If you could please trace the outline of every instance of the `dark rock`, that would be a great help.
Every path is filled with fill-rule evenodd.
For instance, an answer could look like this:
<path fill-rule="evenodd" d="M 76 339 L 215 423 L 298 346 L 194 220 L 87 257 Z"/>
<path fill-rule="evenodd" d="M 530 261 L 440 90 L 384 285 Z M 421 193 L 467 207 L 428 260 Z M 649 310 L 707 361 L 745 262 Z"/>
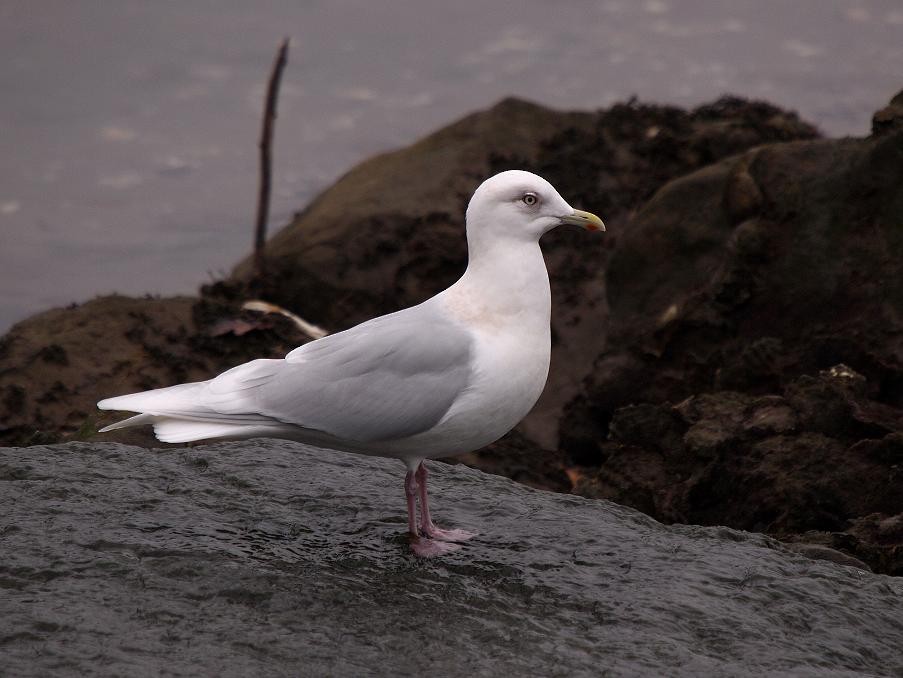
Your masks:
<path fill-rule="evenodd" d="M 903 288 L 894 282 L 903 279 L 903 152 L 903 132 L 886 131 L 867 139 L 812 140 L 762 146 L 666 183 L 621 231 L 608 265 L 609 335 L 580 396 L 565 409 L 561 446 L 576 462 L 595 459 L 605 467 L 585 470 L 574 491 L 625 501 L 662 520 L 726 524 L 745 529 L 765 530 L 784 539 L 812 530 L 852 537 L 857 520 L 871 514 L 896 515 L 903 511 L 903 495 L 893 489 L 900 475 L 895 435 L 903 432 Z M 679 412 L 687 425 L 681 466 L 661 458 L 655 441 L 630 440 L 631 454 L 610 449 L 618 440 L 592 442 L 591 435 L 608 436 L 611 419 L 624 407 L 640 405 Z M 832 545 L 880 570 L 894 566 L 898 544 L 849 538 Z"/>
<path fill-rule="evenodd" d="M 19 384 L 10 383 L 5 386 L 5 391 L 3 400 L 3 404 L 6 411 L 13 415 L 21 414 L 25 410 L 26 400 L 26 396 L 25 389 Z"/>
<path fill-rule="evenodd" d="M 45 362 L 62 366 L 68 365 L 68 357 L 64 348 L 58 344 L 51 344 L 41 348 L 36 355 Z"/>
<path fill-rule="evenodd" d="M 766 336 L 756 338 L 748 343 L 725 349 L 722 354 L 722 362 L 716 369 L 714 375 L 714 385 L 719 390 L 750 391 L 754 392 L 775 391 L 780 389 L 787 351 L 782 340 L 775 337 Z"/>
<path fill-rule="evenodd" d="M 897 576 L 903 576 L 903 513 L 892 515 L 881 513 L 872 513 L 852 520 L 850 527 L 847 531 L 855 540 L 858 550 L 869 553 L 879 569 L 884 572 Z"/>
<path fill-rule="evenodd" d="M 840 437 L 855 423 L 850 396 L 851 385 L 847 379 L 843 378 L 838 379 L 822 376 L 815 378 L 804 375 L 788 387 L 787 398 L 799 413 L 802 424 L 806 429 Z"/>
<path fill-rule="evenodd" d="M 903 130 L 903 90 L 894 96 L 888 105 L 875 113 L 872 120 L 872 135 L 878 135 L 886 134 Z"/>
<path fill-rule="evenodd" d="M 749 171 L 748 163 L 743 159 L 736 162 L 728 175 L 724 192 L 724 208 L 733 223 L 739 223 L 759 213 L 763 205 L 764 201 L 762 193 Z"/>
<path fill-rule="evenodd" d="M 850 448 L 850 453 L 857 456 L 870 457 L 881 463 L 893 466 L 903 464 L 903 433 L 897 432 L 889 434 L 880 440 L 869 439 L 859 441 Z"/>
<path fill-rule="evenodd" d="M 734 218 L 724 211 L 721 199 L 736 161 L 719 163 L 667 184 L 622 231 L 607 272 L 611 323 L 607 347 L 587 385 L 588 402 L 606 402 L 609 409 L 635 402 L 678 402 L 691 394 L 726 387 L 767 394 L 800 375 L 845 363 L 887 394 L 881 399 L 889 404 L 900 403 L 901 358 L 898 347 L 903 321 L 896 309 L 903 308 L 898 286 L 886 284 L 903 275 L 903 252 L 893 226 L 903 220 L 900 197 L 903 184 L 903 161 L 899 153 L 903 138 L 883 137 L 879 139 L 800 142 L 763 147 L 751 152 L 748 168 L 764 196 L 762 215 L 734 224 Z M 628 400 L 611 402 L 604 366 L 627 358 L 641 362 L 650 379 L 636 384 Z"/>
<path fill-rule="evenodd" d="M 784 398 L 777 396 L 762 396 L 752 401 L 746 411 L 746 416 L 742 425 L 744 433 L 754 437 L 763 437 L 791 433 L 799 428 L 799 418 L 791 406 Z"/>
<path fill-rule="evenodd" d="M 628 445 L 635 445 L 652 448 L 664 454 L 679 454 L 683 447 L 682 439 L 685 428 L 677 414 L 669 408 L 648 404 L 625 406 L 616 411 L 610 424 L 610 439 Z"/>
<path fill-rule="evenodd" d="M 458 457 L 442 460 L 451 464 L 462 463 L 487 473 L 501 475 L 534 488 L 560 492 L 570 492 L 572 484 L 566 472 L 566 466 L 569 460 L 563 452 L 542 449 L 518 431 L 512 431 L 508 435 L 484 448 Z"/>
<path fill-rule="evenodd" d="M 869 388 L 862 377 L 841 364 L 812 377 L 805 376 L 787 385 L 784 395 L 758 396 L 734 392 L 717 392 L 689 397 L 672 408 L 649 404 L 616 409 L 610 440 L 597 445 L 600 468 L 583 468 L 573 491 L 585 496 L 603 498 L 627 504 L 664 521 L 730 525 L 744 529 L 763 531 L 794 542 L 800 534 L 814 531 L 853 535 L 858 517 L 872 514 L 895 515 L 903 511 L 903 495 L 898 491 L 903 474 L 903 430 L 884 435 L 884 428 L 860 415 L 876 405 L 865 396 Z M 868 536 L 850 540 L 834 539 L 829 545 L 869 564 L 876 572 L 898 571 L 898 553 L 903 552 L 903 534 L 898 541 L 877 541 Z M 684 454 L 664 454 L 661 442 L 682 429 Z M 668 431 L 655 421 L 671 411 L 682 424 Z M 622 426 L 627 433 L 615 434 L 614 422 L 623 417 L 632 426 Z M 857 441 L 857 436 L 876 432 L 876 437 Z"/>
<path fill-rule="evenodd" d="M 285 442 L 263 440 L 154 451 L 111 444 L 85 444 L 0 450 L 3 614 L 0 619 L 4 672 L 14 676 L 93 675 L 472 675 L 896 675 L 903 670 L 898 641 L 903 631 L 902 581 L 794 553 L 765 537 L 718 527 L 663 526 L 640 513 L 604 502 L 538 491 L 458 465 L 434 464 L 433 493 L 437 514 L 447 523 L 479 529 L 482 534 L 454 554 L 426 561 L 412 557 L 404 538 L 402 467 L 397 461 L 328 453 Z"/>
<path fill-rule="evenodd" d="M 81 428 L 93 430 L 94 404 L 100 397 L 166 385 L 192 378 L 207 378 L 214 360 L 193 350 L 189 340 L 191 299 L 130 299 L 119 295 L 94 300 L 76 307 L 50 310 L 15 325 L 6 336 L 0 369 L 0 442 L 22 444 L 59 439 L 61 434 L 77 435 Z"/>
<path fill-rule="evenodd" d="M 684 442 L 690 450 L 703 457 L 712 458 L 727 445 L 736 441 L 741 432 L 753 399 L 740 393 L 723 392 L 716 394 L 705 394 L 690 398 L 677 405 L 675 409 L 689 426 L 684 437 Z"/>
<path fill-rule="evenodd" d="M 575 494 L 596 499 L 604 499 L 635 508 L 649 515 L 665 516 L 673 522 L 677 522 L 681 519 L 674 498 L 679 492 L 682 481 L 681 476 L 673 471 L 668 458 L 659 451 L 617 443 L 607 442 L 600 446 L 600 455 L 603 461 L 601 467 L 591 470 L 583 469 L 576 476 L 573 490 Z"/>
<path fill-rule="evenodd" d="M 858 564 L 844 559 L 851 558 L 850 553 L 859 553 L 872 564 L 872 568 L 891 575 L 903 576 L 903 513 L 891 516 L 881 513 L 873 513 L 852 519 L 844 532 L 823 532 L 811 531 L 796 535 L 787 535 L 783 538 L 795 550 L 811 557 L 821 557 L 840 563 L 862 568 L 868 566 L 857 558 Z M 813 547 L 825 549 L 822 556 L 814 552 Z"/>
<path fill-rule="evenodd" d="M 600 379 L 599 387 L 593 393 L 592 403 L 579 394 L 571 406 L 585 415 L 578 418 L 571 418 L 560 434 L 560 446 L 572 461 L 581 465 L 598 465 L 605 460 L 600 446 L 608 437 L 610 423 L 614 412 L 621 405 L 632 403 L 639 384 L 647 383 L 650 378 L 646 373 L 647 367 L 638 359 L 628 354 L 622 353 L 609 356 L 596 365 L 595 373 Z"/>
<path fill-rule="evenodd" d="M 842 565 L 853 567 L 866 571 L 871 571 L 867 564 L 860 560 L 828 546 L 820 544 L 812 544 L 800 542 L 794 542 L 789 544 L 790 549 L 807 557 L 818 560 L 825 560 Z"/>

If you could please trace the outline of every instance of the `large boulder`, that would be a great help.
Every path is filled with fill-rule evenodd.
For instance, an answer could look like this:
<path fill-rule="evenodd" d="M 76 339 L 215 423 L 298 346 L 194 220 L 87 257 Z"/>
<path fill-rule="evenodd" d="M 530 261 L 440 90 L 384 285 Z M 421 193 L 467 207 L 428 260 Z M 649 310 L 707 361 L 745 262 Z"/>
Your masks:
<path fill-rule="evenodd" d="M 163 299 L 136 299 L 120 296 L 110 296 L 67 308 L 55 309 L 32 317 L 14 326 L 0 341 L 0 442 L 24 444 L 53 438 L 61 433 L 92 432 L 97 400 L 105 395 L 159 387 L 194 377 L 209 368 L 202 356 L 192 351 L 189 340 L 193 332 L 192 307 L 196 300 L 186 297 Z"/>
<path fill-rule="evenodd" d="M 433 464 L 432 498 L 438 521 L 481 532 L 457 552 L 426 561 L 412 556 L 405 535 L 403 465 L 394 460 L 330 453 L 283 441 L 259 440 L 183 449 L 150 450 L 114 444 L 83 443 L 0 450 L 2 538 L 0 639 L 4 673 L 21 677 L 57 675 L 376 675 L 893 676 L 902 672 L 903 581 L 823 559 L 836 556 L 830 548 L 810 549 L 805 557 L 764 536 L 722 528 L 663 525 L 638 512 L 603 501 L 538 491 L 464 467 Z"/>
<path fill-rule="evenodd" d="M 576 464 L 588 467 L 577 489 L 590 496 L 604 496 L 636 506 L 661 519 L 730 525 L 798 539 L 801 534 L 840 545 L 880 570 L 903 574 L 902 502 L 899 440 L 903 427 L 903 230 L 903 130 L 881 128 L 880 134 L 864 139 L 798 141 L 756 148 L 666 184 L 624 229 L 606 270 L 610 321 L 607 345 L 562 424 L 562 447 Z"/>

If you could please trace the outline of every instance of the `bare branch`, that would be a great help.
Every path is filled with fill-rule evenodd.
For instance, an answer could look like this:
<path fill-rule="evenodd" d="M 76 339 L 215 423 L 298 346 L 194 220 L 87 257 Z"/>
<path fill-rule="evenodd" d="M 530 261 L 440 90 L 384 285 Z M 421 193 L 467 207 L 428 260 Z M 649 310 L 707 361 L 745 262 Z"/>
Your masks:
<path fill-rule="evenodd" d="M 283 70 L 287 62 L 289 39 L 286 37 L 281 44 L 273 64 L 267 88 L 262 129 L 259 145 L 260 155 L 260 179 L 257 208 L 254 249 L 254 276 L 258 281 L 262 280 L 265 273 L 264 249 L 271 191 L 272 157 L 271 150 L 279 87 Z"/>

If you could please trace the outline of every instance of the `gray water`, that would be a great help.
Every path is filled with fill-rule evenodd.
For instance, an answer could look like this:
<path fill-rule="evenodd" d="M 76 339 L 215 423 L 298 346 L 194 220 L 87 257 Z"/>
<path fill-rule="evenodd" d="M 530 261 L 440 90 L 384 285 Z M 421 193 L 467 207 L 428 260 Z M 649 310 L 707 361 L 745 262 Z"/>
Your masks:
<path fill-rule="evenodd" d="M 488 106 L 506 95 L 518 95 L 558 108 L 597 108 L 636 94 L 643 99 L 691 106 L 729 92 L 766 99 L 796 110 L 831 134 L 865 134 L 871 113 L 903 85 L 903 6 L 897 0 L 855 1 L 573 0 L 569 2 L 390 1 L 204 0 L 181 2 L 43 0 L 0 3 L 0 332 L 29 313 L 107 292 L 182 294 L 226 271 L 249 250 L 256 192 L 256 146 L 264 84 L 279 39 L 291 35 L 293 46 L 280 97 L 272 229 L 355 163 L 376 152 L 400 146 L 468 112 Z"/>
<path fill-rule="evenodd" d="M 538 491 L 461 466 L 432 465 L 432 493 L 437 522 L 480 532 L 458 552 L 430 560 L 417 559 L 407 550 L 401 463 L 323 451 L 288 442 L 259 440 L 182 449 L 148 450 L 115 444 L 72 444 L 0 450 L 0 652 L 5 676 L 91 675 L 244 675 L 653 676 L 903 676 L 903 581 L 797 555 L 765 537 L 722 528 L 664 526 L 635 511 L 604 502 Z"/>

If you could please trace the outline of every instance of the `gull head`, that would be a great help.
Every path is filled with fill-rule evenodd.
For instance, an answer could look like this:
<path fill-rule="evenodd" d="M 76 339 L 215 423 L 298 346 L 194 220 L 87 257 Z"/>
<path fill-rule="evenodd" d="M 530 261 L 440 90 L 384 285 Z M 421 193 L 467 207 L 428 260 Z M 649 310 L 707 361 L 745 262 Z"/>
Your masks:
<path fill-rule="evenodd" d="M 480 236 L 490 235 L 494 237 L 537 241 L 543 234 L 562 224 L 576 225 L 591 231 L 606 231 L 601 219 L 594 214 L 572 208 L 548 181 L 539 176 L 523 170 L 509 170 L 495 175 L 482 183 L 472 196 L 466 212 L 468 236 L 477 235 L 471 231 L 478 230 Z"/>

